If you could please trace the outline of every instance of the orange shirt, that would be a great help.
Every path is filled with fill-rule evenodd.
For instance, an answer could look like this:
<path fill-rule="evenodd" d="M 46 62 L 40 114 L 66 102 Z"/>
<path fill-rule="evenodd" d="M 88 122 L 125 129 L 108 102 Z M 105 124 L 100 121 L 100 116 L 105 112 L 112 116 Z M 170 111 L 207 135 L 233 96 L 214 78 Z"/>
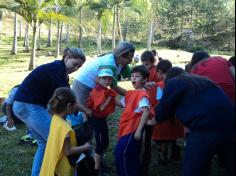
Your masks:
<path fill-rule="evenodd" d="M 141 99 L 145 97 L 149 99 L 150 102 L 150 98 L 146 90 L 131 90 L 126 92 L 125 98 L 126 106 L 120 118 L 119 125 L 118 138 L 120 138 L 123 136 L 127 135 L 136 131 L 139 125 L 140 119 L 141 121 L 142 112 L 137 113 L 135 110 L 138 106 Z M 150 113 L 154 112 L 151 109 Z"/>
<path fill-rule="evenodd" d="M 90 96 L 88 99 L 88 103 L 87 104 L 88 108 L 91 108 L 95 117 L 102 118 L 106 117 L 111 114 L 115 111 L 115 98 L 117 95 L 117 93 L 111 89 L 106 88 L 99 85 L 95 85 L 97 86 L 91 91 Z M 110 103 L 107 106 L 103 111 L 100 110 L 100 106 L 106 101 L 109 96 L 113 98 L 111 99 Z"/>
<path fill-rule="evenodd" d="M 150 68 L 149 71 L 150 75 L 149 76 L 148 82 L 158 82 L 159 81 L 156 69 L 156 66 L 154 66 Z"/>

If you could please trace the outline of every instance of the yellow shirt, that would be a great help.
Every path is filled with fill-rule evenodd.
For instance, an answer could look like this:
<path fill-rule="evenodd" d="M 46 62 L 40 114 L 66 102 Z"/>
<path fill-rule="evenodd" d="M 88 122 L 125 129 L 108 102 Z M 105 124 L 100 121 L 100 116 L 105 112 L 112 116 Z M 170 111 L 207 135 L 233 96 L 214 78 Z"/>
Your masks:
<path fill-rule="evenodd" d="M 40 176 L 54 176 L 54 172 L 55 173 L 59 176 L 73 176 L 74 170 L 69 163 L 68 159 L 67 158 L 62 151 L 64 142 L 65 139 L 68 134 L 70 135 L 71 145 L 72 146 L 76 146 L 76 143 L 75 134 L 68 122 L 61 118 L 61 117 L 54 115 L 51 122 L 49 135 L 43 160 L 42 167 L 41 166 Z"/>

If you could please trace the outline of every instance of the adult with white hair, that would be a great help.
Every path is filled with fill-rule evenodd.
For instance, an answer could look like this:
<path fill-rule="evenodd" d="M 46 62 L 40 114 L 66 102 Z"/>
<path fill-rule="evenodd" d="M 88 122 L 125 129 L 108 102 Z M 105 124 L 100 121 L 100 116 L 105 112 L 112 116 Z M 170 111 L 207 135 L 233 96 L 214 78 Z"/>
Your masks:
<path fill-rule="evenodd" d="M 91 91 L 95 86 L 96 84 L 96 79 L 98 74 L 98 70 L 102 68 L 103 67 L 111 69 L 113 72 L 114 78 L 115 78 L 113 82 L 110 87 L 114 90 L 121 95 L 125 95 L 125 90 L 119 86 L 117 84 L 117 79 L 118 75 L 122 72 L 122 69 L 132 62 L 133 56 L 134 58 L 135 47 L 132 43 L 124 41 L 125 42 L 120 42 L 118 46 L 110 53 L 104 54 L 100 56 L 85 63 L 80 70 L 73 83 L 72 88 L 76 94 L 78 103 L 82 105 L 85 105 Z"/>

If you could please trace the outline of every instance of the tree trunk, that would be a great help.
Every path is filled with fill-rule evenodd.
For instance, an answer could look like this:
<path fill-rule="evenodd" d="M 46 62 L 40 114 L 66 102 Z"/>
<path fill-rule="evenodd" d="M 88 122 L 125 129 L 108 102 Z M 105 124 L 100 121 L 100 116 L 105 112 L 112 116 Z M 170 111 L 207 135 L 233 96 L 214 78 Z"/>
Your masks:
<path fill-rule="evenodd" d="M 127 40 L 128 26 L 128 22 L 126 20 L 123 33 L 123 38 L 125 42 Z"/>
<path fill-rule="evenodd" d="M 82 37 L 83 33 L 82 29 L 81 25 L 82 27 L 82 8 L 80 8 L 79 13 L 79 26 L 80 24 L 79 31 L 78 43 L 78 47 L 81 48 L 82 46 Z"/>
<path fill-rule="evenodd" d="M 113 13 L 113 23 L 112 36 L 112 49 L 114 49 L 116 44 L 116 39 L 115 41 L 116 35 L 115 37 L 116 33 L 115 29 L 116 25 L 115 26 L 116 22 L 116 9 L 114 6 Z"/>
<path fill-rule="evenodd" d="M 66 47 L 69 47 L 69 41 L 70 37 L 69 39 L 70 28 L 70 24 L 67 24 L 67 28 L 66 41 Z"/>
<path fill-rule="evenodd" d="M 181 8 L 182 6 L 181 13 L 181 31 L 180 31 L 182 34 L 184 22 L 184 0 L 181 0 Z"/>
<path fill-rule="evenodd" d="M 25 47 L 24 52 L 29 52 L 29 25 L 27 21 L 25 32 L 24 46 Z"/>
<path fill-rule="evenodd" d="M 3 16 L 3 12 L 0 8 L 0 45 L 1 43 L 1 34 L 2 20 Z"/>
<path fill-rule="evenodd" d="M 120 41 L 124 41 L 123 40 L 121 29 L 120 21 L 119 17 L 120 19 L 119 12 L 119 5 L 117 2 L 116 11 L 116 16 L 117 30 L 119 37 Z"/>
<path fill-rule="evenodd" d="M 37 26 L 37 22 L 34 22 L 33 27 L 33 32 L 32 47 L 31 56 L 29 66 L 29 68 L 27 69 L 32 70 L 33 70 L 35 66 L 36 51 L 36 40 Z"/>
<path fill-rule="evenodd" d="M 41 48 L 41 23 L 39 24 L 38 35 L 37 48 L 37 50 L 40 50 Z"/>
<path fill-rule="evenodd" d="M 59 58 L 60 54 L 60 21 L 58 21 L 57 28 L 57 37 L 56 50 L 56 58 Z"/>
<path fill-rule="evenodd" d="M 62 48 L 61 49 L 62 46 L 63 34 L 64 22 L 61 23 L 60 36 L 60 51 L 58 52 L 60 52 Z"/>
<path fill-rule="evenodd" d="M 19 37 L 21 40 L 22 36 L 22 21 L 20 19 L 19 24 Z"/>
<path fill-rule="evenodd" d="M 102 38 L 102 21 L 100 16 L 99 21 L 99 27 L 98 30 L 99 28 L 98 33 L 97 48 L 98 46 L 97 50 L 98 48 L 98 54 L 101 54 L 102 50 L 101 46 Z"/>
<path fill-rule="evenodd" d="M 15 13 L 14 22 L 14 36 L 13 43 L 12 47 L 11 54 L 17 54 L 17 13 Z"/>
<path fill-rule="evenodd" d="M 52 45 L 52 21 L 50 18 L 50 24 L 48 34 L 47 47 L 51 47 Z"/>
<path fill-rule="evenodd" d="M 149 32 L 148 36 L 147 49 L 150 50 L 151 50 L 152 41 L 153 35 L 153 24 L 154 24 L 153 20 L 150 21 Z"/>

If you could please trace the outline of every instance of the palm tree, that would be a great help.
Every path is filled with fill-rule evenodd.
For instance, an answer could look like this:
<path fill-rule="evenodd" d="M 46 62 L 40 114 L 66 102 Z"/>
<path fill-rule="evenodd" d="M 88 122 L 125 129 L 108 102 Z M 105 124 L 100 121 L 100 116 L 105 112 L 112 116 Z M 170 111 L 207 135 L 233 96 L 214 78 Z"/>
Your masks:
<path fill-rule="evenodd" d="M 0 9 L 0 35 L 1 33 L 2 21 L 3 15 L 3 11 L 4 10 Z M 0 36 L 0 45 L 1 43 L 1 34 Z"/>
<path fill-rule="evenodd" d="M 99 55 L 102 51 L 102 22 L 103 22 L 102 20 L 103 16 L 105 19 L 106 17 L 110 12 L 110 10 L 108 4 L 108 0 L 99 0 L 95 2 L 94 1 L 90 1 L 89 4 L 89 8 L 92 10 L 96 12 L 96 14 L 98 21 L 98 32 L 97 45 L 97 49 Z"/>
<path fill-rule="evenodd" d="M 5 0 L 4 2 L 0 4 L 0 8 L 4 8 L 9 10 L 15 12 L 23 17 L 31 26 L 33 30 L 32 48 L 29 66 L 28 69 L 31 70 L 35 67 L 36 49 L 36 34 L 39 22 L 39 20 L 44 20 L 43 18 L 47 12 L 46 10 L 49 9 L 54 9 L 52 8 L 54 5 L 54 0 L 9 0 Z M 64 0 L 58 0 L 58 3 L 63 4 L 64 4 Z"/>
<path fill-rule="evenodd" d="M 25 28 L 25 33 L 24 46 L 25 47 L 24 52 L 29 52 L 29 26 L 28 21 Z"/>
<path fill-rule="evenodd" d="M 11 54 L 17 54 L 17 24 L 18 20 L 17 16 L 18 18 L 17 13 L 15 13 L 14 16 L 14 34 L 13 43 L 12 47 Z"/>

